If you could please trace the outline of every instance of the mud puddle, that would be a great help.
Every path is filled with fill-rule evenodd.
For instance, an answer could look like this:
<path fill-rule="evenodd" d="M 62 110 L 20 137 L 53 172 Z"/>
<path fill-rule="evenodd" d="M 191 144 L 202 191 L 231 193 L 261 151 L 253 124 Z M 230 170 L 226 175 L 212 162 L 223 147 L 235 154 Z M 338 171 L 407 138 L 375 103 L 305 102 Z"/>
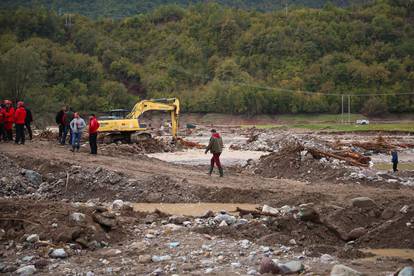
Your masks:
<path fill-rule="evenodd" d="M 408 259 L 414 260 L 414 249 L 400 249 L 388 248 L 386 249 L 362 249 L 361 251 L 375 255 L 376 256 L 362 259 L 368 261 L 377 260 L 378 258 L 385 257 L 395 258 Z"/>
<path fill-rule="evenodd" d="M 157 209 L 160 211 L 173 215 L 192 216 L 200 216 L 210 210 L 214 212 L 218 212 L 224 210 L 230 213 L 234 213 L 237 207 L 247 210 L 254 210 L 259 206 L 254 204 L 248 204 L 226 203 L 189 203 L 166 203 L 168 204 L 160 203 L 136 203 L 132 205 L 135 211 L 148 212 L 153 212 Z"/>
<path fill-rule="evenodd" d="M 178 164 L 195 165 L 208 165 L 210 162 L 211 155 L 209 154 L 206 155 L 203 150 L 189 150 L 187 151 L 179 152 L 175 152 L 157 153 L 147 155 L 164 161 Z M 233 165 L 243 165 L 247 163 L 247 160 L 251 159 L 256 160 L 260 158 L 265 153 L 257 151 L 233 151 L 225 150 L 222 154 L 220 159 L 223 164 L 228 166 Z"/>

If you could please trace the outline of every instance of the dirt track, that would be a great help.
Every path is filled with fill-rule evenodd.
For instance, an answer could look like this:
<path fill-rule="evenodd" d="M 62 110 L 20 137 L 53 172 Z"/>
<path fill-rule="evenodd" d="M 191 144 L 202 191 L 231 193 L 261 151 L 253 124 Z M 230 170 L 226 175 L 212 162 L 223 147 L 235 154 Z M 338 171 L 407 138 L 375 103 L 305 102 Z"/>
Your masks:
<path fill-rule="evenodd" d="M 209 177 L 203 168 L 172 164 L 143 156 L 129 157 L 92 156 L 84 152 L 74 154 L 65 148 L 45 142 L 37 143 L 38 142 L 23 146 L 17 146 L 10 144 L 0 144 L 0 151 L 15 159 L 23 167 L 30 169 L 40 168 L 44 172 L 48 172 L 47 164 L 53 163 L 57 164 L 62 162 L 87 168 L 94 168 L 101 167 L 113 171 L 121 172 L 134 179 L 142 179 L 157 176 L 166 176 L 177 182 L 182 189 L 193 189 L 199 187 L 204 187 L 212 189 L 225 189 L 240 190 L 245 196 L 239 199 L 237 194 L 230 194 L 224 195 L 219 198 L 222 202 L 231 202 L 260 203 L 268 201 L 277 206 L 287 204 L 297 204 L 313 202 L 322 200 L 326 203 L 341 204 L 354 197 L 367 196 L 382 204 L 386 204 L 397 200 L 401 203 L 408 202 L 413 202 L 414 194 L 414 189 L 405 187 L 397 187 L 390 185 L 391 188 L 383 187 L 376 187 L 357 184 L 348 184 L 344 185 L 327 183 L 309 184 L 299 181 L 261 178 L 257 176 L 250 176 L 233 172 L 228 172 L 226 177 L 221 179 L 216 176 Z M 250 199 L 245 191 L 254 191 Z M 218 202 L 206 195 L 206 201 Z M 257 190 L 262 191 L 257 194 Z"/>

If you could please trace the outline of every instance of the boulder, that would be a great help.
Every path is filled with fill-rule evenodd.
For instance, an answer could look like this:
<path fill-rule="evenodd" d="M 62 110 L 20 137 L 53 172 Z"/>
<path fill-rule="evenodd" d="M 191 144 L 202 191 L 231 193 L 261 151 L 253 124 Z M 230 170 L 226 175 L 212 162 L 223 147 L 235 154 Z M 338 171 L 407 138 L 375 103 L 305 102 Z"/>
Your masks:
<path fill-rule="evenodd" d="M 321 222 L 320 221 L 319 215 L 313 207 L 309 206 L 301 206 L 297 215 L 298 218 L 303 221 L 309 221 L 317 223 Z"/>
<path fill-rule="evenodd" d="M 117 222 L 115 214 L 110 212 L 106 212 L 102 213 L 97 213 L 93 214 L 93 219 L 94 221 L 102 226 L 106 227 L 113 228 L 117 225 Z"/>
<path fill-rule="evenodd" d="M 398 276 L 414 276 L 414 268 L 410 266 L 406 266 L 408 267 L 405 267 L 401 270 L 400 271 L 398 274 Z"/>
<path fill-rule="evenodd" d="M 367 197 L 359 197 L 351 199 L 351 205 L 354 207 L 365 209 L 366 208 L 376 208 L 377 206 L 375 202 L 371 199 Z"/>
<path fill-rule="evenodd" d="M 351 268 L 344 265 L 339 264 L 334 266 L 331 271 L 330 276 L 362 276 L 363 274 Z"/>
<path fill-rule="evenodd" d="M 125 204 L 124 201 L 117 199 L 119 200 L 114 200 L 112 204 L 112 209 L 117 210 L 123 209 L 122 208 L 124 205 Z"/>
<path fill-rule="evenodd" d="M 26 265 L 28 266 L 24 266 L 16 270 L 16 273 L 20 275 L 31 275 L 35 274 L 37 270 L 36 269 L 34 265 Z"/>
<path fill-rule="evenodd" d="M 304 269 L 304 265 L 299 261 L 292 261 L 282 264 L 277 265 L 282 273 L 283 274 L 290 274 L 299 273 L 303 271 Z"/>
<path fill-rule="evenodd" d="M 366 229 L 363 227 L 360 227 L 356 228 L 352 230 L 351 231 L 348 236 L 348 240 L 355 240 L 361 237 L 367 233 L 367 229 Z"/>
<path fill-rule="evenodd" d="M 34 243 L 38 241 L 39 241 L 39 235 L 35 234 L 30 234 L 32 235 L 29 235 L 26 239 L 27 242 Z"/>
<path fill-rule="evenodd" d="M 260 264 L 259 271 L 260 274 L 270 273 L 273 274 L 279 274 L 280 272 L 280 270 L 278 266 L 274 263 L 272 259 L 268 258 L 264 258 L 261 262 Z"/>
<path fill-rule="evenodd" d="M 236 218 L 233 216 L 226 214 L 219 214 L 213 219 L 217 222 L 220 223 L 225 220 L 226 224 L 230 225 L 235 223 L 236 222 Z"/>
<path fill-rule="evenodd" d="M 42 176 L 38 173 L 32 170 L 25 170 L 24 169 L 23 174 L 29 182 L 38 186 L 39 185 L 42 183 Z"/>
<path fill-rule="evenodd" d="M 68 256 L 68 255 L 64 249 L 62 248 L 57 248 L 59 249 L 55 249 L 50 252 L 49 256 L 53 258 L 61 258 L 61 259 L 69 257 Z"/>
<path fill-rule="evenodd" d="M 82 223 L 84 222 L 86 218 L 85 214 L 76 212 L 70 215 L 70 221 L 77 223 Z"/>

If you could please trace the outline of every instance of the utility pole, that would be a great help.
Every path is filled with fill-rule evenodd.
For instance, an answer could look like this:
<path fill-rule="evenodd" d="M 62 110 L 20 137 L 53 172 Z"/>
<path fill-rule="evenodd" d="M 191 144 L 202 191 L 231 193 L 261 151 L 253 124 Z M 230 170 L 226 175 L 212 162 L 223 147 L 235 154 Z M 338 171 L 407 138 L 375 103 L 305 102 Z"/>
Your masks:
<path fill-rule="evenodd" d="M 344 124 L 344 95 L 341 95 L 341 124 Z"/>
<path fill-rule="evenodd" d="M 350 112 L 351 108 L 351 97 L 352 96 L 348 95 L 348 122 L 350 125 L 351 121 L 351 112 L 350 114 L 351 110 Z"/>
<path fill-rule="evenodd" d="M 285 0 L 285 8 L 286 18 L 288 15 L 288 0 Z"/>

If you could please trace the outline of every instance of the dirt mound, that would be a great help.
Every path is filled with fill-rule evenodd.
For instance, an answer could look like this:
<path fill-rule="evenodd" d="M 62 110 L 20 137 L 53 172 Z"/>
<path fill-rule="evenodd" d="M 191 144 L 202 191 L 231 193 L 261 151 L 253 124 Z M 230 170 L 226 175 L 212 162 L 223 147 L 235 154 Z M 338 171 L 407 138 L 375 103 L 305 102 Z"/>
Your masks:
<path fill-rule="evenodd" d="M 10 239 L 25 240 L 29 235 L 34 234 L 38 235 L 40 240 L 47 240 L 53 244 L 75 242 L 84 247 L 88 248 L 98 246 L 102 243 L 115 242 L 119 241 L 125 234 L 113 215 L 112 219 L 113 227 L 96 222 L 95 216 L 96 216 L 97 207 L 92 207 L 78 206 L 71 204 L 60 202 L 16 201 L 2 199 L 0 202 L 0 208 L 1 212 L 0 219 L 0 228 L 5 231 L 4 239 Z M 80 220 L 75 220 L 77 215 Z"/>
<path fill-rule="evenodd" d="M 163 152 L 172 152 L 178 150 L 177 146 L 167 141 L 152 138 L 152 139 L 145 140 L 130 144 L 120 144 L 114 143 L 106 145 L 107 144 L 101 144 L 99 147 L 100 152 L 105 155 L 114 156 L 130 156 L 139 154 L 143 154 Z"/>
<path fill-rule="evenodd" d="M 263 156 L 256 162 L 251 163 L 246 166 L 247 170 L 257 175 L 270 178 L 275 178 L 273 177 L 311 181 L 314 180 L 334 180 L 345 175 L 343 174 L 347 171 L 339 165 L 339 162 L 331 163 L 324 159 L 318 160 L 312 157 L 305 149 L 303 145 L 297 142 L 294 142 L 286 145 L 277 152 L 272 153 L 268 155 Z"/>

